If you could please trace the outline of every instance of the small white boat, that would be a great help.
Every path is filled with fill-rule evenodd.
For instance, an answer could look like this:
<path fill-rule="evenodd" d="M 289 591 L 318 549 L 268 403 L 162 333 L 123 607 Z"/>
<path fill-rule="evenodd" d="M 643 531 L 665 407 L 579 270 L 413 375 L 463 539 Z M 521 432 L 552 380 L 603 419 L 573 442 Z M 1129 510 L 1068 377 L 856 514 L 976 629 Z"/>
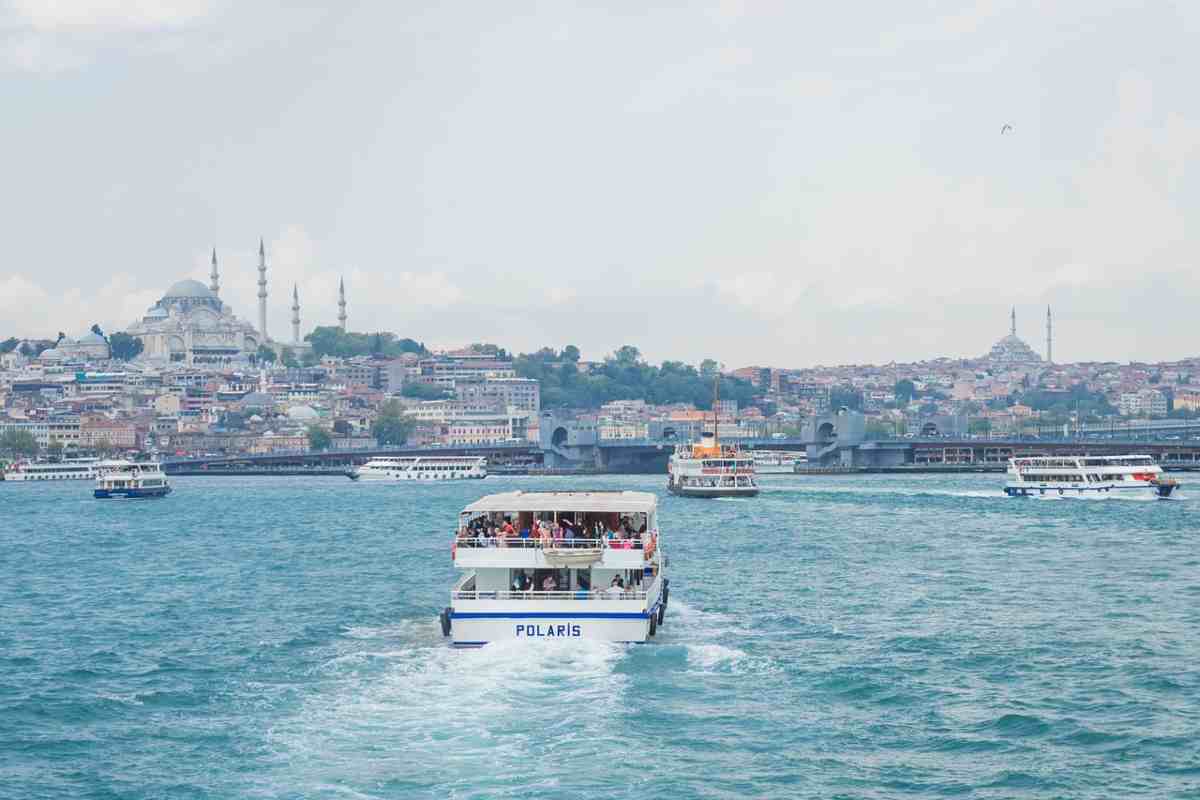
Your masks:
<path fill-rule="evenodd" d="M 9 466 L 3 473 L 3 481 L 42 481 L 87 480 L 96 479 L 97 467 L 100 463 L 99 459 L 81 458 L 79 459 L 67 459 L 60 462 L 19 462 Z"/>
<path fill-rule="evenodd" d="M 487 477 L 487 459 L 482 457 L 379 457 L 370 459 L 367 463 L 348 473 L 351 479 L 369 481 L 435 481 L 473 479 L 481 479 Z"/>
<path fill-rule="evenodd" d="M 760 450 L 755 450 L 750 452 L 753 458 L 755 471 L 757 475 L 776 474 L 794 474 L 799 467 L 807 463 L 807 455 L 803 452 Z"/>
<path fill-rule="evenodd" d="M 668 601 L 666 562 L 659 539 L 656 496 L 652 493 L 624 491 L 576 492 L 514 492 L 486 496 L 463 509 L 451 551 L 455 566 L 465 572 L 451 592 L 449 605 L 441 614 L 442 631 L 456 646 L 471 647 L 504 640 L 565 639 L 592 639 L 622 642 L 643 642 L 654 636 L 663 622 Z"/>
<path fill-rule="evenodd" d="M 1169 497 L 1178 487 L 1178 482 L 1165 474 L 1150 455 L 1124 455 L 1120 456 L 1040 456 L 1009 459 L 1005 492 L 1008 496 L 1075 496 L 1112 493 L 1125 494 L 1148 494 L 1163 498 Z"/>
<path fill-rule="evenodd" d="M 138 462 L 117 460 L 102 462 L 98 467 L 100 474 L 96 481 L 94 498 L 103 499 L 119 497 L 130 498 L 164 497 L 172 491 L 166 476 L 157 462 Z"/>

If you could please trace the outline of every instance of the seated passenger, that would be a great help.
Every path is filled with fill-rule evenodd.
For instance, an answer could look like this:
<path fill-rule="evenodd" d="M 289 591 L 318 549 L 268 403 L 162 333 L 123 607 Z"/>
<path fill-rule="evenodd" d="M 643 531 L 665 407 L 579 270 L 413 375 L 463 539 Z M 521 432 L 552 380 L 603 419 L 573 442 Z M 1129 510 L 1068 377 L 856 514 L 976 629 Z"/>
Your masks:
<path fill-rule="evenodd" d="M 542 585 L 543 591 L 556 591 L 558 587 L 557 581 L 555 576 L 552 572 L 543 580 Z"/>

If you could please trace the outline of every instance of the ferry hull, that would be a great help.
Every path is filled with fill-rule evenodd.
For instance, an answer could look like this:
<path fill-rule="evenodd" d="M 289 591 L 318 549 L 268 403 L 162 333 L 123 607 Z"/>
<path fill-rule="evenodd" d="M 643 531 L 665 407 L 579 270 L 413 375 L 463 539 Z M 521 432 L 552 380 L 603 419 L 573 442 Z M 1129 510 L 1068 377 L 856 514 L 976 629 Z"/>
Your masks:
<path fill-rule="evenodd" d="M 486 474 L 431 478 L 422 478 L 411 475 L 404 475 L 394 476 L 364 472 L 351 472 L 347 475 L 353 480 L 358 480 L 364 482 L 420 482 L 424 483 L 469 480 L 481 480 L 487 477 Z"/>
<path fill-rule="evenodd" d="M 648 612 L 569 613 L 545 612 L 504 613 L 451 611 L 451 641 L 455 647 L 478 647 L 492 642 L 505 641 L 562 640 L 578 640 L 582 639 L 628 643 L 644 643 L 650 639 L 651 615 L 658 616 L 657 604 Z"/>
<path fill-rule="evenodd" d="M 1151 485 L 1143 485 L 1125 486 L 1110 485 L 1104 486 L 1070 487 L 1049 487 L 1005 486 L 1005 494 L 1011 497 L 1072 496 L 1104 495 L 1114 493 L 1121 495 L 1151 495 L 1166 499 L 1177 489 L 1177 484 Z"/>
<path fill-rule="evenodd" d="M 760 490 L 756 487 L 745 488 L 733 487 L 678 487 L 672 484 L 668 484 L 668 490 L 673 494 L 684 497 L 705 498 L 740 497 L 753 497 L 758 495 Z"/>
<path fill-rule="evenodd" d="M 102 489 L 98 488 L 94 490 L 94 498 L 99 499 L 125 498 L 130 499 L 141 499 L 159 497 L 164 497 L 171 492 L 171 486 L 161 487 L 117 489 Z"/>

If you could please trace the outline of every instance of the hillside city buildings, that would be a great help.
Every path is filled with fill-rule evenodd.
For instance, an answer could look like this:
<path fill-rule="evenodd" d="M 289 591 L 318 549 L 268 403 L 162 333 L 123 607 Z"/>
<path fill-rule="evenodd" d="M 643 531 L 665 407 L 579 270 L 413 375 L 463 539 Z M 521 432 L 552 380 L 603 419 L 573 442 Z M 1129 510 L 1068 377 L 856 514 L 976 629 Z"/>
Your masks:
<path fill-rule="evenodd" d="M 394 400 L 412 423 L 409 443 L 453 445 L 538 441 L 542 408 L 539 382 L 520 376 L 512 358 L 476 349 L 431 353 L 310 359 L 312 366 L 286 366 L 257 359 L 259 347 L 272 341 L 257 328 L 236 318 L 220 298 L 215 253 L 210 285 L 188 280 L 178 282 L 127 332 L 143 340 L 144 351 L 131 361 L 112 360 L 107 338 L 93 332 L 66 339 L 38 353 L 25 342 L 0 355 L 0 436 L 11 430 L 26 430 L 43 450 L 71 452 L 137 450 L 164 453 L 263 453 L 306 449 L 314 427 L 330 433 L 332 448 L 375 447 L 370 431 L 384 404 Z M 722 438 L 796 435 L 807 417 L 844 406 L 864 411 L 870 433 L 878 437 L 924 434 L 983 435 L 1032 433 L 1048 425 L 1059 432 L 1090 417 L 1112 421 L 1200 413 L 1200 359 L 1154 364 L 1085 363 L 1060 365 L 1042 357 L 1016 334 L 1015 313 L 1008 334 L 978 359 L 942 358 L 908 364 L 854 365 L 800 369 L 748 366 L 728 373 L 754 386 L 750 404 L 724 399 L 716 411 Z M 634 397 L 579 409 L 555 409 L 605 439 L 691 439 L 713 414 L 685 403 L 656 405 Z M 298 294 L 294 287 L 292 345 L 299 343 Z M 603 369 L 603 363 L 577 362 L 581 375 Z M 339 291 L 339 325 L 345 321 L 344 291 Z M 1047 312 L 1047 351 L 1052 323 Z"/>

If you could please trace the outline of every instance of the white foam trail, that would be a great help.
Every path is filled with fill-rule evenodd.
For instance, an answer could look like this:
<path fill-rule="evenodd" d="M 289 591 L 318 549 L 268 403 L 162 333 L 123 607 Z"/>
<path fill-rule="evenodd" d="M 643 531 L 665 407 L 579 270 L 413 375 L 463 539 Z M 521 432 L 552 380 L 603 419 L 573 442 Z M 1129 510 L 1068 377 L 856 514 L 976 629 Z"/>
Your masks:
<path fill-rule="evenodd" d="M 710 670 L 720 665 L 733 664 L 738 662 L 745 658 L 747 654 L 741 650 L 711 643 L 709 644 L 700 644 L 688 645 L 688 660 L 703 670 Z"/>
<path fill-rule="evenodd" d="M 475 650 L 454 650 L 439 637 L 435 644 L 378 648 L 378 630 L 351 630 L 343 642 L 351 649 L 328 660 L 315 672 L 318 682 L 294 714 L 267 732 L 279 773 L 261 777 L 271 794 L 294 797 L 298 787 L 363 783 L 364 775 L 373 774 L 422 785 L 445 784 L 485 774 L 510 777 L 551 744 L 603 742 L 619 729 L 628 677 L 615 669 L 628 652 L 627 645 L 585 640 L 540 640 L 498 643 Z"/>

